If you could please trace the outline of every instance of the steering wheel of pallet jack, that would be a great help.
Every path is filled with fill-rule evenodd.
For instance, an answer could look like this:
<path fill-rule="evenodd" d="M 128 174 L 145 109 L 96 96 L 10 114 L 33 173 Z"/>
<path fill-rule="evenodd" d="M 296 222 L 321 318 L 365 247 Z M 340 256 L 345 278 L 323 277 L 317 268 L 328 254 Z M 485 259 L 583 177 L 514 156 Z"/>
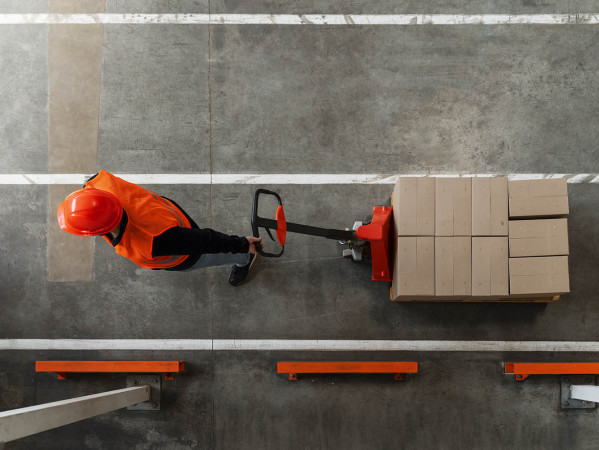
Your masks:
<path fill-rule="evenodd" d="M 277 239 L 281 247 L 280 253 L 272 253 L 266 252 L 258 246 L 256 246 L 257 253 L 266 257 L 281 257 L 284 251 L 286 232 L 286 222 L 281 199 L 277 193 L 266 189 L 256 189 L 254 196 L 251 222 L 254 237 L 261 238 L 259 229 L 264 228 L 269 236 L 273 241 L 275 240 L 270 230 L 276 230 Z M 267 195 L 274 196 L 278 202 L 279 206 L 277 208 L 275 215 L 275 219 L 269 219 L 258 216 L 259 199 L 261 195 Z"/>

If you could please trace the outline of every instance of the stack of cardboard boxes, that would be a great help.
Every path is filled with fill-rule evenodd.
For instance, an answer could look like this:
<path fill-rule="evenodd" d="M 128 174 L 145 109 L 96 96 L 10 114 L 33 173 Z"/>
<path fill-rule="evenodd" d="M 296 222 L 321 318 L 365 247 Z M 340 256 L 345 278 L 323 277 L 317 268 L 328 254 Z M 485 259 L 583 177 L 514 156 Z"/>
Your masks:
<path fill-rule="evenodd" d="M 509 230 L 509 246 L 510 294 L 523 297 L 533 297 L 542 294 L 557 294 L 569 292 L 568 254 L 569 248 L 566 216 L 569 212 L 566 179 L 550 179 L 549 180 L 509 181 L 509 209 L 510 213 Z"/>
<path fill-rule="evenodd" d="M 510 181 L 502 177 L 484 178 L 400 177 L 393 192 L 395 251 L 391 299 L 407 301 L 492 301 L 510 299 L 550 298 L 569 291 L 567 222 L 568 206 L 566 179 Z"/>

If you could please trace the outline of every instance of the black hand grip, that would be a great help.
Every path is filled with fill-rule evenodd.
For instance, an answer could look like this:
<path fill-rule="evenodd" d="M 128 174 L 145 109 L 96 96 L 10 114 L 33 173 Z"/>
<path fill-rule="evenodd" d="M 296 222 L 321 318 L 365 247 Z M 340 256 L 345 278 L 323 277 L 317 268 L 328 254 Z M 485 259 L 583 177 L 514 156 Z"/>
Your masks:
<path fill-rule="evenodd" d="M 278 201 L 279 205 L 283 205 L 280 196 L 275 192 L 264 189 L 257 189 L 254 194 L 251 222 L 254 237 L 260 238 L 259 228 L 265 228 L 272 239 L 272 235 L 269 230 L 272 229 L 277 230 L 277 224 L 276 220 L 268 219 L 258 216 L 258 212 L 259 198 L 261 194 L 274 196 Z M 281 245 L 281 249 L 279 253 L 271 253 L 263 251 L 259 245 L 255 245 L 257 253 L 265 257 L 281 257 L 284 251 L 284 245 Z"/>

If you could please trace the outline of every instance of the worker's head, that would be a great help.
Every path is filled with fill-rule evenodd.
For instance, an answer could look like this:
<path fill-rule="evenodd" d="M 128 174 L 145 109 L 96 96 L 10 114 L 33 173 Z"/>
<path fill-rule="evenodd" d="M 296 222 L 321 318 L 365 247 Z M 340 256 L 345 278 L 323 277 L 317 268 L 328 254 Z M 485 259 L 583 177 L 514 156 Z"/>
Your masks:
<path fill-rule="evenodd" d="M 81 236 L 90 236 L 106 234 L 116 228 L 120 222 L 123 214 L 123 209 L 117 197 L 109 192 L 93 188 L 83 188 L 72 193 L 58 206 L 57 215 L 58 221 L 60 228 L 69 233 Z"/>

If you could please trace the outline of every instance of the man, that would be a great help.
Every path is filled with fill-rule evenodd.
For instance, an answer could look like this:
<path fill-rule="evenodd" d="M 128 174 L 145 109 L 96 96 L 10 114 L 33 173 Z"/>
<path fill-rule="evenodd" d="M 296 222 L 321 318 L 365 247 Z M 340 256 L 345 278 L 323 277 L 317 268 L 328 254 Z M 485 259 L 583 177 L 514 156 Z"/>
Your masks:
<path fill-rule="evenodd" d="M 229 279 L 230 284 L 237 287 L 245 280 L 255 259 L 257 244 L 262 246 L 261 239 L 250 236 L 244 237 L 226 235 L 210 229 L 200 229 L 181 207 L 171 200 L 160 196 L 135 184 L 128 182 L 102 170 L 85 183 L 85 187 L 70 194 L 58 208 L 57 215 L 59 225 L 64 231 L 80 236 L 93 236 L 100 235 L 115 248 L 116 252 L 144 268 L 177 271 L 186 271 L 226 264 L 234 264 Z"/>

